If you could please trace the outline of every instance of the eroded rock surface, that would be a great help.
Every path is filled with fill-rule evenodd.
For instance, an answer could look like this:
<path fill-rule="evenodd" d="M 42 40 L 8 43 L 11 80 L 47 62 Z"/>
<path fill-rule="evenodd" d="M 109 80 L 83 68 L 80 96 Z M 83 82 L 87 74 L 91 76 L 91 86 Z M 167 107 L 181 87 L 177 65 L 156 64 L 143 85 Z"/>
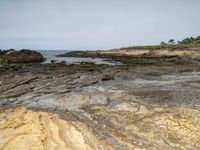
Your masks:
<path fill-rule="evenodd" d="M 200 147 L 200 123 L 199 121 L 200 117 L 200 112 L 192 109 L 183 108 L 175 109 L 162 108 L 157 106 L 151 106 L 134 101 L 132 102 L 122 102 L 110 105 L 109 107 L 101 106 L 94 106 L 84 111 L 86 112 L 66 112 L 60 116 L 65 116 L 65 120 L 63 120 L 57 115 L 51 113 L 41 112 L 36 112 L 23 108 L 19 108 L 4 110 L 1 111 L 0 116 L 0 148 L 5 150 L 10 149 L 32 149 L 30 148 L 39 149 L 70 149 L 74 150 L 95 149 L 141 149 L 160 149 L 164 150 L 173 149 L 185 149 L 183 150 L 191 149 L 198 150 Z"/>
<path fill-rule="evenodd" d="M 74 123 L 65 121 L 59 118 L 59 116 L 54 114 L 42 112 L 35 112 L 27 109 L 23 108 L 10 109 L 3 111 L 1 111 L 0 116 L 1 120 L 0 121 L 0 149 L 11 150 L 26 150 L 30 149 L 41 150 L 45 149 L 52 150 L 67 150 L 65 149 L 74 150 L 92 150 L 99 149 L 102 147 L 106 147 L 106 145 L 103 146 L 102 144 L 92 133 L 85 125 L 79 122 Z"/>
<path fill-rule="evenodd" d="M 17 69 L 12 71 L 2 70 L 0 78 L 0 149 L 27 149 L 31 148 L 36 149 L 92 149 L 105 150 L 109 149 L 124 150 L 134 149 L 161 150 L 177 149 L 186 150 L 196 150 L 200 149 L 200 83 L 200 69 L 198 64 L 180 65 L 166 64 L 162 66 L 156 65 L 115 66 L 97 65 L 91 64 L 69 65 L 58 64 L 44 65 L 8 66 Z"/>

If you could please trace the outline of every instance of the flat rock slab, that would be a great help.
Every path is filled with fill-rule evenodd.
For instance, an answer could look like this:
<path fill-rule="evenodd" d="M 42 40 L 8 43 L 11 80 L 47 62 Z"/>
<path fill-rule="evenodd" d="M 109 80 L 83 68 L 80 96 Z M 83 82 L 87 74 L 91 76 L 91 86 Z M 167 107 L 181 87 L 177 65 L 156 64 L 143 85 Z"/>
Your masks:
<path fill-rule="evenodd" d="M 0 149 L 29 149 L 31 146 L 39 149 L 97 149 L 103 150 L 112 149 L 116 150 L 149 149 L 175 150 L 178 149 L 185 150 L 192 149 L 196 150 L 200 149 L 199 141 L 200 137 L 200 117 L 199 88 L 200 74 L 197 66 L 196 71 L 181 72 L 180 69 L 184 66 L 165 66 L 161 67 L 155 66 L 130 67 L 114 66 L 87 66 L 78 66 L 74 65 L 70 66 L 54 64 L 54 65 L 25 66 L 15 72 L 9 72 L 3 73 L 0 77 Z M 111 75 L 111 78 L 101 79 L 107 75 Z"/>

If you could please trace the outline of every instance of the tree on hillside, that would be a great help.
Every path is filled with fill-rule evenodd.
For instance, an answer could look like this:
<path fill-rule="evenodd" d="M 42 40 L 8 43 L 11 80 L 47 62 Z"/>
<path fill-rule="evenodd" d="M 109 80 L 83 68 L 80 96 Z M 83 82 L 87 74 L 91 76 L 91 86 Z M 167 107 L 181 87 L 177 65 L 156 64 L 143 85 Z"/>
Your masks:
<path fill-rule="evenodd" d="M 200 36 L 199 36 L 195 39 L 200 40 Z"/>
<path fill-rule="evenodd" d="M 200 43 L 200 36 L 199 36 L 195 38 L 194 37 L 186 38 L 181 41 L 177 42 L 180 44 L 196 44 Z"/>
<path fill-rule="evenodd" d="M 160 45 L 164 46 L 167 45 L 163 40 L 160 44 Z"/>
<path fill-rule="evenodd" d="M 170 39 L 168 42 L 168 44 L 172 44 L 171 45 L 175 44 L 175 40 L 174 39 Z"/>

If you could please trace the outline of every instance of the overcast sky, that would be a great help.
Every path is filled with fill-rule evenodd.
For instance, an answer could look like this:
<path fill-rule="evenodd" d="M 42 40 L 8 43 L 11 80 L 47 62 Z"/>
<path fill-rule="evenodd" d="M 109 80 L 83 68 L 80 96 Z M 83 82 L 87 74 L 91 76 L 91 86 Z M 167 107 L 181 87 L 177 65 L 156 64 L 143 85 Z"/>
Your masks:
<path fill-rule="evenodd" d="M 0 0 L 0 49 L 5 49 L 12 48 L 19 49 L 23 48 L 38 49 L 108 49 L 136 45 L 147 45 L 158 44 L 162 41 L 166 41 L 171 38 L 174 39 L 179 40 L 188 36 L 195 36 L 200 35 L 200 0 Z"/>

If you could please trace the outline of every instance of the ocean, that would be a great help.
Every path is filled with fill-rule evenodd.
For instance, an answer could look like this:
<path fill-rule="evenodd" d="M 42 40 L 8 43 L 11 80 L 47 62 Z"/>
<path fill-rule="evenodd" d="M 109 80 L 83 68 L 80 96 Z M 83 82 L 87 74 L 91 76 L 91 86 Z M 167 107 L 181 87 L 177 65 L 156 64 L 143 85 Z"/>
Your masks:
<path fill-rule="evenodd" d="M 111 61 L 107 61 L 103 59 L 97 58 L 83 58 L 67 57 L 56 57 L 56 55 L 58 55 L 63 54 L 68 52 L 70 51 L 62 50 L 36 50 L 39 52 L 43 55 L 46 59 L 44 63 L 51 63 L 51 61 L 55 61 L 56 63 L 60 62 L 64 62 L 68 64 L 78 64 L 82 62 L 91 62 L 96 64 L 100 64 L 115 65 L 119 65 L 120 63 L 121 62 Z"/>

